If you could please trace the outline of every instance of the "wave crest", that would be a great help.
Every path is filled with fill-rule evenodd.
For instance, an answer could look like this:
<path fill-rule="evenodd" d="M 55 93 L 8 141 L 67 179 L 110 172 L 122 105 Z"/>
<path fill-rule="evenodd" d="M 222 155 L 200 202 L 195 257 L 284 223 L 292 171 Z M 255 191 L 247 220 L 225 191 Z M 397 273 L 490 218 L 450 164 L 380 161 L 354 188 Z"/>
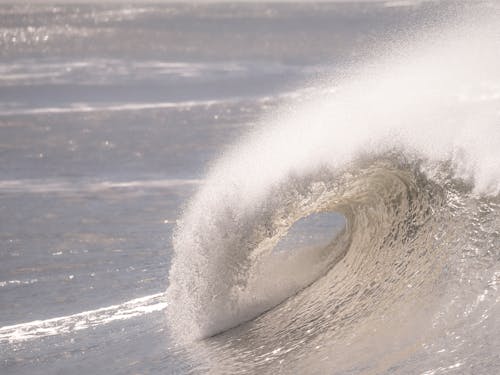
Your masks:
<path fill-rule="evenodd" d="M 322 330 L 331 336 L 376 311 L 379 317 L 393 305 L 428 293 L 428 287 L 439 275 L 440 264 L 455 252 L 469 221 L 461 211 L 465 200 L 497 197 L 500 190 L 500 125 L 498 108 L 500 103 L 500 50 L 495 36 L 499 26 L 488 23 L 486 27 L 444 33 L 439 40 L 427 41 L 425 47 L 405 49 L 396 56 L 387 57 L 351 76 L 338 79 L 318 89 L 318 95 L 265 119 L 261 128 L 227 151 L 211 170 L 205 182 L 188 206 L 174 236 L 175 254 L 170 272 L 169 298 L 179 305 L 167 313 L 176 336 L 186 339 L 206 337 L 235 326 L 273 308 L 257 320 L 278 337 L 293 327 L 303 334 L 309 329 L 319 335 Z M 280 256 L 272 250 L 299 219 L 321 212 L 339 212 L 345 219 L 345 228 L 328 246 Z"/>

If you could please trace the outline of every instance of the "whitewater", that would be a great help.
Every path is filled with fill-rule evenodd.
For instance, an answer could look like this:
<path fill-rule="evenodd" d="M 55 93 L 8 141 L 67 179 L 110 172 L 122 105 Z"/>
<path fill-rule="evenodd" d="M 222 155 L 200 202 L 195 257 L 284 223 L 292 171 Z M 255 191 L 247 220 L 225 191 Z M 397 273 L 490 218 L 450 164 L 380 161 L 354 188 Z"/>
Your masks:
<path fill-rule="evenodd" d="M 434 364 L 428 374 L 444 373 L 455 369 L 461 373 L 497 373 L 500 368 L 499 351 L 500 215 L 500 48 L 498 17 L 478 16 L 418 38 L 388 45 L 384 56 L 341 75 L 315 82 L 315 92 L 299 103 L 290 103 L 265 117 L 258 128 L 227 149 L 209 170 L 207 178 L 187 206 L 174 234 L 174 258 L 169 275 L 167 299 L 176 305 L 166 312 L 171 331 L 192 350 L 194 358 L 204 357 L 213 373 L 261 369 L 268 373 L 361 373 L 414 373 Z M 341 216 L 336 224 L 322 223 L 321 235 L 333 234 L 325 244 L 314 233 L 295 229 L 299 222 L 332 212 Z M 275 251 L 275 247 L 296 231 L 301 238 L 296 247 L 288 244 L 285 251 Z"/>

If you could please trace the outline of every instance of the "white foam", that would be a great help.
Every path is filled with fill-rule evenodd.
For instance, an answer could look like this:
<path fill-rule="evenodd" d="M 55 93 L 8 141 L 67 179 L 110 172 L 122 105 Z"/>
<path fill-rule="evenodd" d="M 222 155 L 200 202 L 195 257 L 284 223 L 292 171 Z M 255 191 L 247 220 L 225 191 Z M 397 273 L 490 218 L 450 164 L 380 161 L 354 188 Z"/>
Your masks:
<path fill-rule="evenodd" d="M 0 288 L 3 287 L 5 287 L 11 285 L 28 285 L 33 284 L 38 282 L 38 279 L 36 278 L 32 278 L 34 279 L 20 280 L 12 280 L 0 281 Z"/>
<path fill-rule="evenodd" d="M 125 111 L 131 111 L 153 109 L 186 109 L 196 107 L 207 107 L 234 102 L 236 100 L 223 99 L 219 100 L 207 100 L 191 101 L 169 102 L 141 103 L 126 103 L 103 105 L 94 105 L 90 103 L 72 103 L 71 106 L 57 107 L 23 108 L 25 107 L 18 108 L 4 109 L 0 110 L 0 116 L 28 115 L 51 114 L 80 113 L 84 113 L 100 111 L 112 112 Z"/>
<path fill-rule="evenodd" d="M 9 343 L 11 344 L 51 336 L 70 333 L 86 329 L 105 325 L 116 321 L 125 320 L 164 310 L 168 306 L 163 293 L 159 293 L 131 300 L 119 305 L 115 305 L 65 316 L 44 320 L 39 320 L 8 326 L 0 327 L 0 343 Z"/>

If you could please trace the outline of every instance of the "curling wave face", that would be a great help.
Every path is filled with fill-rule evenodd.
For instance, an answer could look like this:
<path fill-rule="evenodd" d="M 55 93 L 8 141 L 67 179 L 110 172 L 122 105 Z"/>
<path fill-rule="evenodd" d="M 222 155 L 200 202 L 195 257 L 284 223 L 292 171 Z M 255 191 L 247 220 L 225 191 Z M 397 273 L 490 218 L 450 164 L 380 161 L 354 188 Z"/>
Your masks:
<path fill-rule="evenodd" d="M 269 372 L 294 372 L 300 367 L 310 373 L 353 371 L 398 371 L 403 373 L 473 368 L 479 373 L 489 373 L 500 366 L 498 358 L 500 323 L 492 317 L 500 313 L 500 249 L 500 83 L 498 25 L 482 20 L 483 28 L 469 26 L 443 34 L 439 40 L 430 40 L 386 58 L 348 77 L 343 77 L 318 89 L 321 94 L 266 118 L 262 127 L 225 153 L 210 171 L 205 183 L 187 207 L 174 237 L 175 255 L 171 269 L 168 297 L 176 306 L 167 313 L 173 334 L 182 342 L 223 333 L 214 338 L 191 344 L 195 359 L 205 358 L 214 372 L 233 372 L 261 366 Z M 346 222 L 328 244 L 295 251 L 273 251 L 304 217 L 335 212 L 341 215 Z"/>

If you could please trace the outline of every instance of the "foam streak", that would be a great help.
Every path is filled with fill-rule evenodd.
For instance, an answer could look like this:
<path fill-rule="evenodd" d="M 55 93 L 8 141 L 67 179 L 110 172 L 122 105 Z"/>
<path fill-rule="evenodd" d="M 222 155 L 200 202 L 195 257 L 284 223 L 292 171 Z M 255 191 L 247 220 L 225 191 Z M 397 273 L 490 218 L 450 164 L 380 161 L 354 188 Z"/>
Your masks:
<path fill-rule="evenodd" d="M 163 293 L 158 293 L 151 295 L 134 299 L 118 305 L 114 305 L 71 315 L 44 320 L 40 320 L 19 324 L 1 327 L 0 330 L 0 344 L 10 343 L 11 344 L 32 340 L 45 337 L 70 333 L 86 329 L 105 325 L 117 321 L 125 320 L 164 310 L 168 306 Z"/>

